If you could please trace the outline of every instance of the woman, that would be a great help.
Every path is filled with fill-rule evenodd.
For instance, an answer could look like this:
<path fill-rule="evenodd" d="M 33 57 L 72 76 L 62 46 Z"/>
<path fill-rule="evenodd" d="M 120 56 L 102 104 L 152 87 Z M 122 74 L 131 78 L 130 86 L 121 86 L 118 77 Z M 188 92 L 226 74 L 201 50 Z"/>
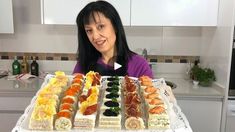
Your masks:
<path fill-rule="evenodd" d="M 81 73 L 85 74 L 90 71 L 94 71 L 98 72 L 102 75 L 112 76 L 114 75 L 123 76 L 127 75 L 135 77 L 139 77 L 143 75 L 149 76 L 153 78 L 153 74 L 146 60 L 142 56 L 138 55 L 129 49 L 126 38 L 124 30 L 119 14 L 113 6 L 107 2 L 103 1 L 98 1 L 90 3 L 83 8 L 78 15 L 76 20 L 78 31 L 78 61 L 74 69 L 73 73 Z M 114 62 L 115 62 L 123 66 L 118 69 L 114 70 Z"/>

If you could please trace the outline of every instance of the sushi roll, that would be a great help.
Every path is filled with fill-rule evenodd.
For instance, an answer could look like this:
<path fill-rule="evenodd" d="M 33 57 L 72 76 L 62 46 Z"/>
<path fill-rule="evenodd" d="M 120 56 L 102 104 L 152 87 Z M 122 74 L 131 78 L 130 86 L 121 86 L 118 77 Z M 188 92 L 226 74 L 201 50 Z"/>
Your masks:
<path fill-rule="evenodd" d="M 72 126 L 72 117 L 73 117 L 71 112 L 67 110 L 63 110 L 57 113 L 57 119 L 55 121 L 55 129 L 58 130 L 64 131 L 65 130 L 71 130 Z"/>

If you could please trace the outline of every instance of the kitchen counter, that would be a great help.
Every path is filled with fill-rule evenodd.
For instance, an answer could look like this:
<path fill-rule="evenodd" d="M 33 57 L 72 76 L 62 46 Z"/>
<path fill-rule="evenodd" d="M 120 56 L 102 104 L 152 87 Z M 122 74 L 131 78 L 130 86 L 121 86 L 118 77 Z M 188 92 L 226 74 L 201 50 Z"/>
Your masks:
<path fill-rule="evenodd" d="M 224 97 L 224 89 L 214 84 L 210 87 L 208 87 L 194 86 L 190 80 L 189 79 L 185 79 L 178 75 L 174 74 L 158 74 L 158 77 L 162 77 L 166 80 L 170 81 L 176 84 L 178 88 L 173 89 L 173 92 L 177 99 L 180 98 L 196 98 L 200 97 L 202 100 L 202 98 L 213 99 L 223 99 Z M 33 97 L 40 88 L 42 83 L 43 83 L 44 79 L 35 78 L 28 80 L 25 81 L 21 80 L 7 80 L 7 77 L 5 77 L 0 79 L 0 85 L 1 83 L 0 90 L 0 97 Z"/>
<path fill-rule="evenodd" d="M 44 79 L 34 78 L 27 80 L 7 80 L 7 77 L 3 77 L 5 78 L 1 78 L 0 81 L 1 86 L 0 87 L 0 97 L 33 97 L 40 88 L 42 83 L 43 83 Z"/>
<path fill-rule="evenodd" d="M 176 84 L 177 86 L 177 88 L 173 89 L 173 92 L 175 96 L 177 99 L 188 98 L 196 98 L 204 100 L 204 99 L 211 100 L 222 100 L 224 97 L 224 88 L 221 87 L 215 84 L 211 84 L 213 85 L 209 87 L 203 87 L 199 85 L 193 85 L 192 81 L 189 79 L 184 77 L 184 75 L 178 74 L 158 74 L 158 77 L 161 77 Z"/>
<path fill-rule="evenodd" d="M 208 87 L 203 87 L 199 85 L 192 85 L 194 84 L 190 81 L 192 80 L 178 79 L 167 79 L 173 82 L 177 85 L 177 88 L 173 89 L 173 92 L 176 97 L 192 97 L 209 98 L 207 99 L 212 98 L 223 99 L 224 97 L 224 95 L 223 88 L 222 88 L 217 85 L 213 84 L 212 86 Z"/>

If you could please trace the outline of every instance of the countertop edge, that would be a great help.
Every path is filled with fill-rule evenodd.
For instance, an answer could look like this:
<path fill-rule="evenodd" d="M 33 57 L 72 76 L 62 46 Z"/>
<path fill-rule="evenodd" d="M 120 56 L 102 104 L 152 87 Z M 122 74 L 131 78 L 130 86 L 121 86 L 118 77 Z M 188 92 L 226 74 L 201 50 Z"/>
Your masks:
<path fill-rule="evenodd" d="M 181 94 L 183 95 L 177 94 L 175 96 L 177 100 L 186 100 L 184 99 L 191 100 L 197 100 L 212 101 L 223 101 L 224 97 L 225 96 L 219 96 L 221 95 L 216 96 L 215 94 L 215 96 L 211 96 L 203 95 L 205 96 L 201 95 L 187 95 Z"/>

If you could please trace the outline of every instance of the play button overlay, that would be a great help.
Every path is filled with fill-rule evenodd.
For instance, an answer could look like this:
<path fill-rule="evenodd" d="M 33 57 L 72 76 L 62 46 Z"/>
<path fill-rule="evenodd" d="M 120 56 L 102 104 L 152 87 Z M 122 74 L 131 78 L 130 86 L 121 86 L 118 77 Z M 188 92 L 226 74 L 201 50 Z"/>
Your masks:
<path fill-rule="evenodd" d="M 122 67 L 123 66 L 115 62 L 114 63 L 114 70 L 116 70 Z"/>

